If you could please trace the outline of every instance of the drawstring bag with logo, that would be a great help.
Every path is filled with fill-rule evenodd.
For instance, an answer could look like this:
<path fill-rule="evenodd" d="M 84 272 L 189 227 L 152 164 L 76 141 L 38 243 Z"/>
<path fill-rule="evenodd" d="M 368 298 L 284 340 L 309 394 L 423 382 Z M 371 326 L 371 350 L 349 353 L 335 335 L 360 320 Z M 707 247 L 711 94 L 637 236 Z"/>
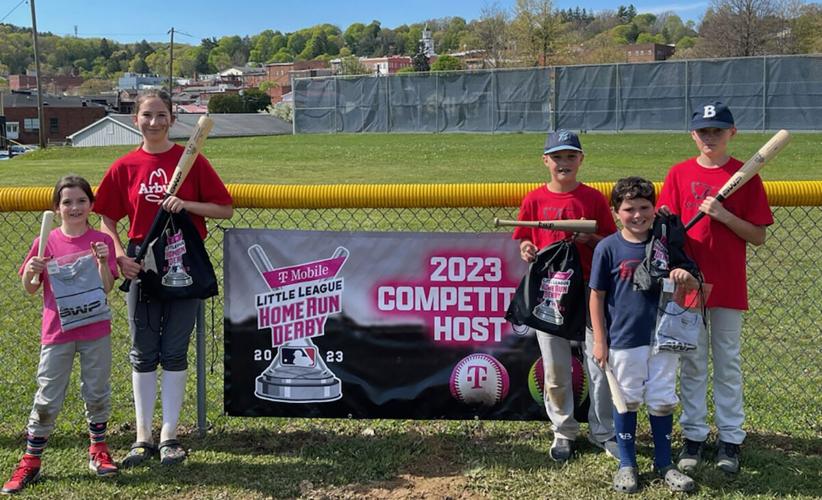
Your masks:
<path fill-rule="evenodd" d="M 578 250 L 573 242 L 568 240 L 561 240 L 550 245 L 538 252 L 535 259 L 530 265 L 529 270 L 520 283 L 507 310 L 505 318 L 516 326 L 526 325 L 540 331 L 572 340 L 583 340 L 586 320 L 585 287 Z"/>
<path fill-rule="evenodd" d="M 701 327 L 705 324 L 704 305 L 712 285 L 700 282 L 699 289 L 688 291 L 679 286 L 674 285 L 670 280 L 665 279 L 662 286 L 659 303 L 654 339 L 654 351 L 688 352 L 697 349 Z"/>
<path fill-rule="evenodd" d="M 218 286 L 215 273 L 200 235 L 187 213 L 183 210 L 179 213 L 173 214 L 161 209 L 159 217 L 166 219 L 159 221 L 160 234 L 145 243 L 149 245 L 143 263 L 143 269 L 139 275 L 142 292 L 148 296 L 159 300 L 204 299 L 218 295 Z"/>
<path fill-rule="evenodd" d="M 657 213 L 651 231 L 650 238 L 645 246 L 645 257 L 636 268 L 632 278 L 634 289 L 639 291 L 658 290 L 662 279 L 667 278 L 671 269 L 682 268 L 698 278 L 699 270 L 694 261 L 688 257 L 684 250 L 685 240 L 685 230 L 680 218 L 674 214 L 668 215 Z"/>
<path fill-rule="evenodd" d="M 62 330 L 67 331 L 97 322 L 111 319 L 111 313 L 98 269 L 97 260 L 90 250 L 58 257 L 48 262 L 47 269 L 49 280 L 55 300 Z"/>

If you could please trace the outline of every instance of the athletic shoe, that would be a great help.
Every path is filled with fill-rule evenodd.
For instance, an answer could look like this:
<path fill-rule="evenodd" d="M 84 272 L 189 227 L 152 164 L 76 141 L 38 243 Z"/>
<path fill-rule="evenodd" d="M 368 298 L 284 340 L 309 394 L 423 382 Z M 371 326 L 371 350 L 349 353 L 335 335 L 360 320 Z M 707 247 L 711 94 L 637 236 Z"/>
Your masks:
<path fill-rule="evenodd" d="M 693 441 L 686 438 L 683 447 L 679 455 L 677 465 L 679 470 L 686 472 L 692 472 L 701 462 L 705 444 L 704 441 Z"/>
<path fill-rule="evenodd" d="M 564 462 L 570 459 L 573 453 L 573 441 L 571 440 L 555 436 L 553 443 L 550 449 L 550 457 L 555 461 L 560 462 Z"/>
<path fill-rule="evenodd" d="M 24 455 L 20 462 L 13 473 L 11 479 L 2 486 L 1 494 L 10 494 L 17 493 L 30 484 L 37 481 L 40 477 L 40 470 L 41 462 L 39 457 L 35 457 L 28 455 Z"/>
<path fill-rule="evenodd" d="M 718 450 L 716 460 L 716 464 L 718 468 L 727 473 L 735 474 L 740 470 L 739 461 L 740 445 L 724 442 L 720 440 L 718 443 Z"/>
<path fill-rule="evenodd" d="M 92 444 L 89 449 L 89 469 L 99 477 L 103 477 L 112 476 L 118 474 L 119 470 L 117 466 L 112 459 L 107 446 L 105 442 Z"/>
<path fill-rule="evenodd" d="M 616 460 L 619 460 L 619 451 L 615 436 L 604 442 L 600 442 L 593 438 L 593 436 L 589 434 L 588 437 L 589 442 L 595 446 L 603 450 L 606 454 L 608 456 Z"/>

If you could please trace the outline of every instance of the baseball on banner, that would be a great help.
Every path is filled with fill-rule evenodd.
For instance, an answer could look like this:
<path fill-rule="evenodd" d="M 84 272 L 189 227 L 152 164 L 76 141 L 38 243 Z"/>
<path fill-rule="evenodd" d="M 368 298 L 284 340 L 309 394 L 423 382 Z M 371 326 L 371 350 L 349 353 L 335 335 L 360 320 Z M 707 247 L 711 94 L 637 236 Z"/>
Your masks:
<path fill-rule="evenodd" d="M 588 390 L 587 380 L 581 363 L 578 357 L 571 355 L 572 379 L 572 386 L 573 390 L 575 407 L 579 407 L 586 398 Z M 533 399 L 540 405 L 544 405 L 544 368 L 541 356 L 534 362 L 529 371 L 528 380 L 528 385 L 529 391 Z"/>
<path fill-rule="evenodd" d="M 490 355 L 481 353 L 475 353 L 464 358 L 454 367 L 450 379 L 450 390 L 453 397 L 466 404 L 482 404 L 488 406 L 493 406 L 501 402 L 507 395 L 509 391 L 509 377 L 506 369 L 497 359 Z"/>

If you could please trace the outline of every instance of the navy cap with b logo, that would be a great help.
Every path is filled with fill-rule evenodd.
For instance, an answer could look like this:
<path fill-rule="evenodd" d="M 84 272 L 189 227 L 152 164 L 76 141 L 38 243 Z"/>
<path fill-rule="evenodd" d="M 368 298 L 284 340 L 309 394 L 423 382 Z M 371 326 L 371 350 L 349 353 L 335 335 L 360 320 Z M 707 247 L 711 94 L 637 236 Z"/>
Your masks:
<path fill-rule="evenodd" d="M 544 154 L 548 154 L 562 150 L 572 150 L 582 152 L 581 144 L 577 134 L 567 130 L 562 129 L 549 133 L 546 139 L 544 147 Z"/>
<path fill-rule="evenodd" d="M 692 115 L 690 130 L 695 130 L 705 128 L 718 128 L 725 129 L 734 127 L 734 119 L 730 110 L 726 105 L 719 101 L 716 101 L 708 103 L 702 104 L 695 109 Z"/>

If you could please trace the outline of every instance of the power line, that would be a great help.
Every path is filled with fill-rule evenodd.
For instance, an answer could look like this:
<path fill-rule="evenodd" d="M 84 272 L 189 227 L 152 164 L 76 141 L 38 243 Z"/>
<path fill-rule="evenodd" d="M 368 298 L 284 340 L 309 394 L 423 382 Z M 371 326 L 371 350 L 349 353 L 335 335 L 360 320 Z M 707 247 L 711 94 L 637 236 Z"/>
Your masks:
<path fill-rule="evenodd" d="M 18 4 L 9 11 L 0 21 L 1 22 L 5 21 L 14 11 L 24 3 L 28 0 L 21 0 Z"/>

